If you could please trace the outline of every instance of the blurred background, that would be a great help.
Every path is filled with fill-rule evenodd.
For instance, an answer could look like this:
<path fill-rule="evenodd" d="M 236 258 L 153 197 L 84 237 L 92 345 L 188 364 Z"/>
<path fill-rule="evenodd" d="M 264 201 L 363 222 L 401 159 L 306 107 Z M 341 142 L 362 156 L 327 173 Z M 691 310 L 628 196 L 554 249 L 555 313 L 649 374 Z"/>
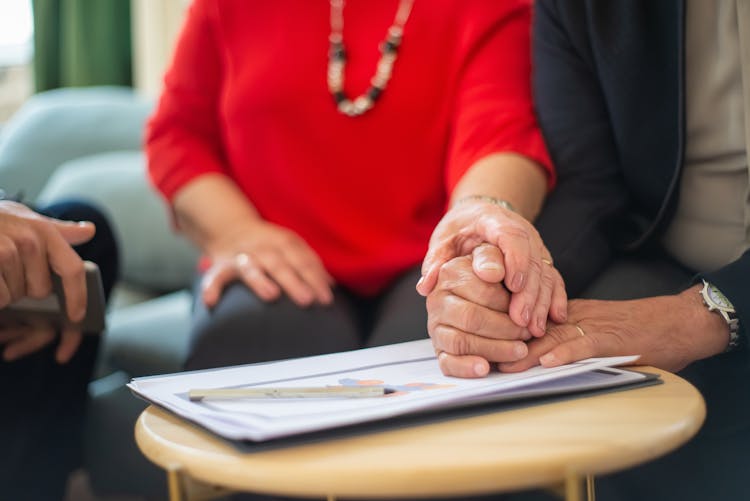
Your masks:
<path fill-rule="evenodd" d="M 7 120 L 10 116 L 31 93 L 33 88 L 31 64 L 33 52 L 33 43 L 32 38 L 34 34 L 31 6 L 31 0 L 0 0 L 0 122 Z"/>
<path fill-rule="evenodd" d="M 0 124 L 6 121 L 32 93 L 62 87 L 110 85 L 133 86 L 140 92 L 152 97 L 158 94 L 161 77 L 188 0 L 0 0 Z"/>
<path fill-rule="evenodd" d="M 44 206 L 61 200 L 80 199 L 96 205 L 107 215 L 120 246 L 120 277 L 108 309 L 107 326 L 89 393 L 91 397 L 85 420 L 81 466 L 70 479 L 66 501 L 137 501 L 166 498 L 165 474 L 146 460 L 133 441 L 133 424 L 145 405 L 133 397 L 124 385 L 134 376 L 178 371 L 181 367 L 190 317 L 190 287 L 198 255 L 196 249 L 172 232 L 167 211 L 147 180 L 141 133 L 161 88 L 162 75 L 167 64 L 189 0 L 0 0 L 0 187 L 34 206 Z"/>

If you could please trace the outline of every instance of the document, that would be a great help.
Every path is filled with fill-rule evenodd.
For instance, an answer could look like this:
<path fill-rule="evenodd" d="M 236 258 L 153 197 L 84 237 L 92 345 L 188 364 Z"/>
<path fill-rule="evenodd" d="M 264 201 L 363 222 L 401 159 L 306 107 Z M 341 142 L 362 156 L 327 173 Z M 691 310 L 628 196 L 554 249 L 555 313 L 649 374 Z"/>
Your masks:
<path fill-rule="evenodd" d="M 482 379 L 464 379 L 445 376 L 441 373 L 430 339 L 326 355 L 168 375 L 134 378 L 128 385 L 134 394 L 228 439 L 260 442 L 285 437 L 434 410 L 529 397 L 575 392 L 632 384 L 646 380 L 648 376 L 641 373 L 618 369 L 614 366 L 632 363 L 639 357 L 594 358 L 555 368 L 535 367 L 521 373 L 491 373 Z M 188 393 L 194 389 L 291 388 L 341 387 L 379 386 L 386 389 L 380 396 L 365 398 L 244 398 L 190 400 Z"/>

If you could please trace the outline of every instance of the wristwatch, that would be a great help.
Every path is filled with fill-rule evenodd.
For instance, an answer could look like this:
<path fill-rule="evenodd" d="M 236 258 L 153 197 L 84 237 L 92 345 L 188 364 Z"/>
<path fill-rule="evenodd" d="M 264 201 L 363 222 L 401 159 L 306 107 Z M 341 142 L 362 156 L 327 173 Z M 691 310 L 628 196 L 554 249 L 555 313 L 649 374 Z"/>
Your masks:
<path fill-rule="evenodd" d="M 715 312 L 721 315 L 729 327 L 729 332 L 730 338 L 729 343 L 725 351 L 731 351 L 738 347 L 740 342 L 739 329 L 739 320 L 733 305 L 719 289 L 705 280 L 702 280 L 703 286 L 700 293 L 705 304 L 709 311 Z"/>

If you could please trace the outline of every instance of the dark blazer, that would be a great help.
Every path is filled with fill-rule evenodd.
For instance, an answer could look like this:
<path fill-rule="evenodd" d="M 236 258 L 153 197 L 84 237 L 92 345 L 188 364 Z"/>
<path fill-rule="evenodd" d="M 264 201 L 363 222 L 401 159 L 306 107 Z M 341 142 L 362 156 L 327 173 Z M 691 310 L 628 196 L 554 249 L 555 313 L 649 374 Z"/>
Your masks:
<path fill-rule="evenodd" d="M 566 281 L 570 295 L 575 296 L 604 268 L 617 251 L 639 251 L 658 244 L 658 238 L 672 217 L 678 197 L 685 139 L 684 40 L 684 4 L 682 0 L 536 0 L 534 24 L 534 92 L 540 123 L 559 174 L 558 188 L 551 194 L 538 221 L 539 229 Z M 718 287 L 734 304 L 742 326 L 750 322 L 750 251 L 736 261 L 703 276 Z"/>

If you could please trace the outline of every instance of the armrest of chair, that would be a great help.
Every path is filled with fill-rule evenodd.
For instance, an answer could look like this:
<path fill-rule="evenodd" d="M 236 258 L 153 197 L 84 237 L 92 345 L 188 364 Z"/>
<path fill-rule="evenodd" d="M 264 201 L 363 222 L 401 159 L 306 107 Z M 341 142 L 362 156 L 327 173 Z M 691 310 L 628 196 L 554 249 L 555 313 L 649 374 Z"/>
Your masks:
<path fill-rule="evenodd" d="M 23 192 L 26 200 L 33 201 L 53 171 L 62 163 L 78 157 L 108 151 L 140 148 L 145 121 L 153 106 L 152 102 L 135 94 L 131 89 L 114 87 L 89 87 L 91 88 L 59 89 L 38 94 L 29 99 L 3 128 L 0 137 L 0 185 L 9 193 Z"/>
<path fill-rule="evenodd" d="M 44 204 L 67 198 L 74 198 L 86 200 L 101 208 L 111 222 L 120 251 L 121 261 L 121 278 L 128 283 L 159 293 L 190 287 L 194 276 L 198 253 L 195 247 L 173 231 L 166 206 L 150 185 L 145 172 L 145 157 L 138 151 L 121 151 L 83 157 L 61 165 L 51 177 L 37 200 Z"/>

